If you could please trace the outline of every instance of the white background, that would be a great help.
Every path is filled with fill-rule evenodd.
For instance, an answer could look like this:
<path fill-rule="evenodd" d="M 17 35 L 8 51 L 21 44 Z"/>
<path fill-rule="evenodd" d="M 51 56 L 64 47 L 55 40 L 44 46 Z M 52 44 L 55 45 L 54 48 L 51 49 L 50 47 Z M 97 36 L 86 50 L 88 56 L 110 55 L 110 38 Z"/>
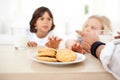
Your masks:
<path fill-rule="evenodd" d="M 113 24 L 114 31 L 120 30 L 120 0 L 0 0 L 0 34 L 2 42 L 1 42 L 2 44 L 4 40 L 5 42 L 9 36 L 8 34 L 12 34 L 10 32 L 11 27 L 25 27 L 29 28 L 29 22 L 31 18 L 33 13 L 35 10 L 36 9 L 41 6 L 45 6 L 49 8 L 52 12 L 54 17 L 54 21 L 56 26 L 55 30 L 54 30 L 56 34 L 60 35 L 65 34 L 75 34 L 75 30 L 77 29 L 81 29 L 82 26 L 84 22 L 87 18 L 89 16 L 95 14 L 100 15 L 104 15 L 108 17 L 112 22 L 112 26 Z M 86 16 L 84 9 L 85 5 L 88 5 L 89 7 L 89 12 Z M 8 35 L 8 37 L 4 36 L 7 35 Z"/>

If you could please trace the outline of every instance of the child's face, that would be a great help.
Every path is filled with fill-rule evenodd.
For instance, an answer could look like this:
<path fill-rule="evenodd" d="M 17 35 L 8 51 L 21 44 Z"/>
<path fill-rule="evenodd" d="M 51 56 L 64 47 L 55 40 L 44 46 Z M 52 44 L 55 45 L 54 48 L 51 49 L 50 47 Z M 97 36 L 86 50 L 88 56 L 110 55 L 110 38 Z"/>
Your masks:
<path fill-rule="evenodd" d="M 47 32 L 51 29 L 52 25 L 52 19 L 47 12 L 45 12 L 42 17 L 39 17 L 36 22 L 35 25 L 38 32 Z"/>
<path fill-rule="evenodd" d="M 90 20 L 89 18 L 85 24 L 85 26 L 83 30 L 83 31 L 87 31 L 88 32 L 100 30 L 102 29 L 102 25 L 98 19 L 94 18 L 90 18 Z"/>

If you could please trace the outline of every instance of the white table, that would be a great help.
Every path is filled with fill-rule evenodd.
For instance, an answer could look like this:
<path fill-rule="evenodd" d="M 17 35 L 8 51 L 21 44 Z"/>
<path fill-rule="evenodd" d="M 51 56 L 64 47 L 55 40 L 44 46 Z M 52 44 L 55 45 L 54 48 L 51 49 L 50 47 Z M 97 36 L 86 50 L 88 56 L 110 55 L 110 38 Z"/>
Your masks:
<path fill-rule="evenodd" d="M 84 62 L 79 63 L 70 65 L 61 66 L 57 66 L 42 64 L 34 61 L 30 59 L 28 54 L 31 53 L 35 52 L 38 48 L 27 48 L 23 50 L 15 50 L 12 45 L 0 45 L 0 80 L 115 80 L 113 76 L 107 72 L 106 72 L 102 66 L 102 65 L 99 60 L 95 58 L 90 54 L 85 54 L 87 58 Z"/>

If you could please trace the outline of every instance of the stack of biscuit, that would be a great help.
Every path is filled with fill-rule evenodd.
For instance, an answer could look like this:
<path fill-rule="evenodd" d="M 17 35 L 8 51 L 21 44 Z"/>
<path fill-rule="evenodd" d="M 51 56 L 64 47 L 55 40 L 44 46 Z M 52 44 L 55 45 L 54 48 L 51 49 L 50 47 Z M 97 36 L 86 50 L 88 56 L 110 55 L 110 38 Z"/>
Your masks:
<path fill-rule="evenodd" d="M 50 48 L 41 48 L 38 50 L 37 57 L 38 61 L 39 60 L 51 62 L 56 62 L 57 61 L 56 57 L 56 53 L 57 53 L 56 49 Z"/>
<path fill-rule="evenodd" d="M 70 62 L 75 60 L 76 59 L 76 55 L 75 52 L 74 52 L 70 50 L 65 48 L 57 50 L 52 48 L 40 48 L 38 51 L 36 58 L 39 60 L 51 62 Z"/>

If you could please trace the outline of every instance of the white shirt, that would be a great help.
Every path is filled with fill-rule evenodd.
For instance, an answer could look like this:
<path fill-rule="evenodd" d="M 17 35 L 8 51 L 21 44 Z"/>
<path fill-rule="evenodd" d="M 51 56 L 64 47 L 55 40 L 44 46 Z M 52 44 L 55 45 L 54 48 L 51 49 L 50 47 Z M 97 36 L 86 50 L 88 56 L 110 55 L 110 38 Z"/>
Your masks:
<path fill-rule="evenodd" d="M 113 76 L 118 80 L 120 80 L 120 39 L 116 39 L 106 44 L 104 48 L 101 52 L 100 57 L 100 59 L 105 69 L 106 70 L 111 73 L 112 73 Z"/>
<path fill-rule="evenodd" d="M 36 34 L 34 33 L 28 32 L 28 39 L 29 41 L 33 41 L 37 43 L 37 46 L 45 46 L 46 42 L 48 42 L 48 37 L 52 36 L 53 35 L 54 35 L 53 31 L 51 31 L 43 38 L 38 38 Z"/>

